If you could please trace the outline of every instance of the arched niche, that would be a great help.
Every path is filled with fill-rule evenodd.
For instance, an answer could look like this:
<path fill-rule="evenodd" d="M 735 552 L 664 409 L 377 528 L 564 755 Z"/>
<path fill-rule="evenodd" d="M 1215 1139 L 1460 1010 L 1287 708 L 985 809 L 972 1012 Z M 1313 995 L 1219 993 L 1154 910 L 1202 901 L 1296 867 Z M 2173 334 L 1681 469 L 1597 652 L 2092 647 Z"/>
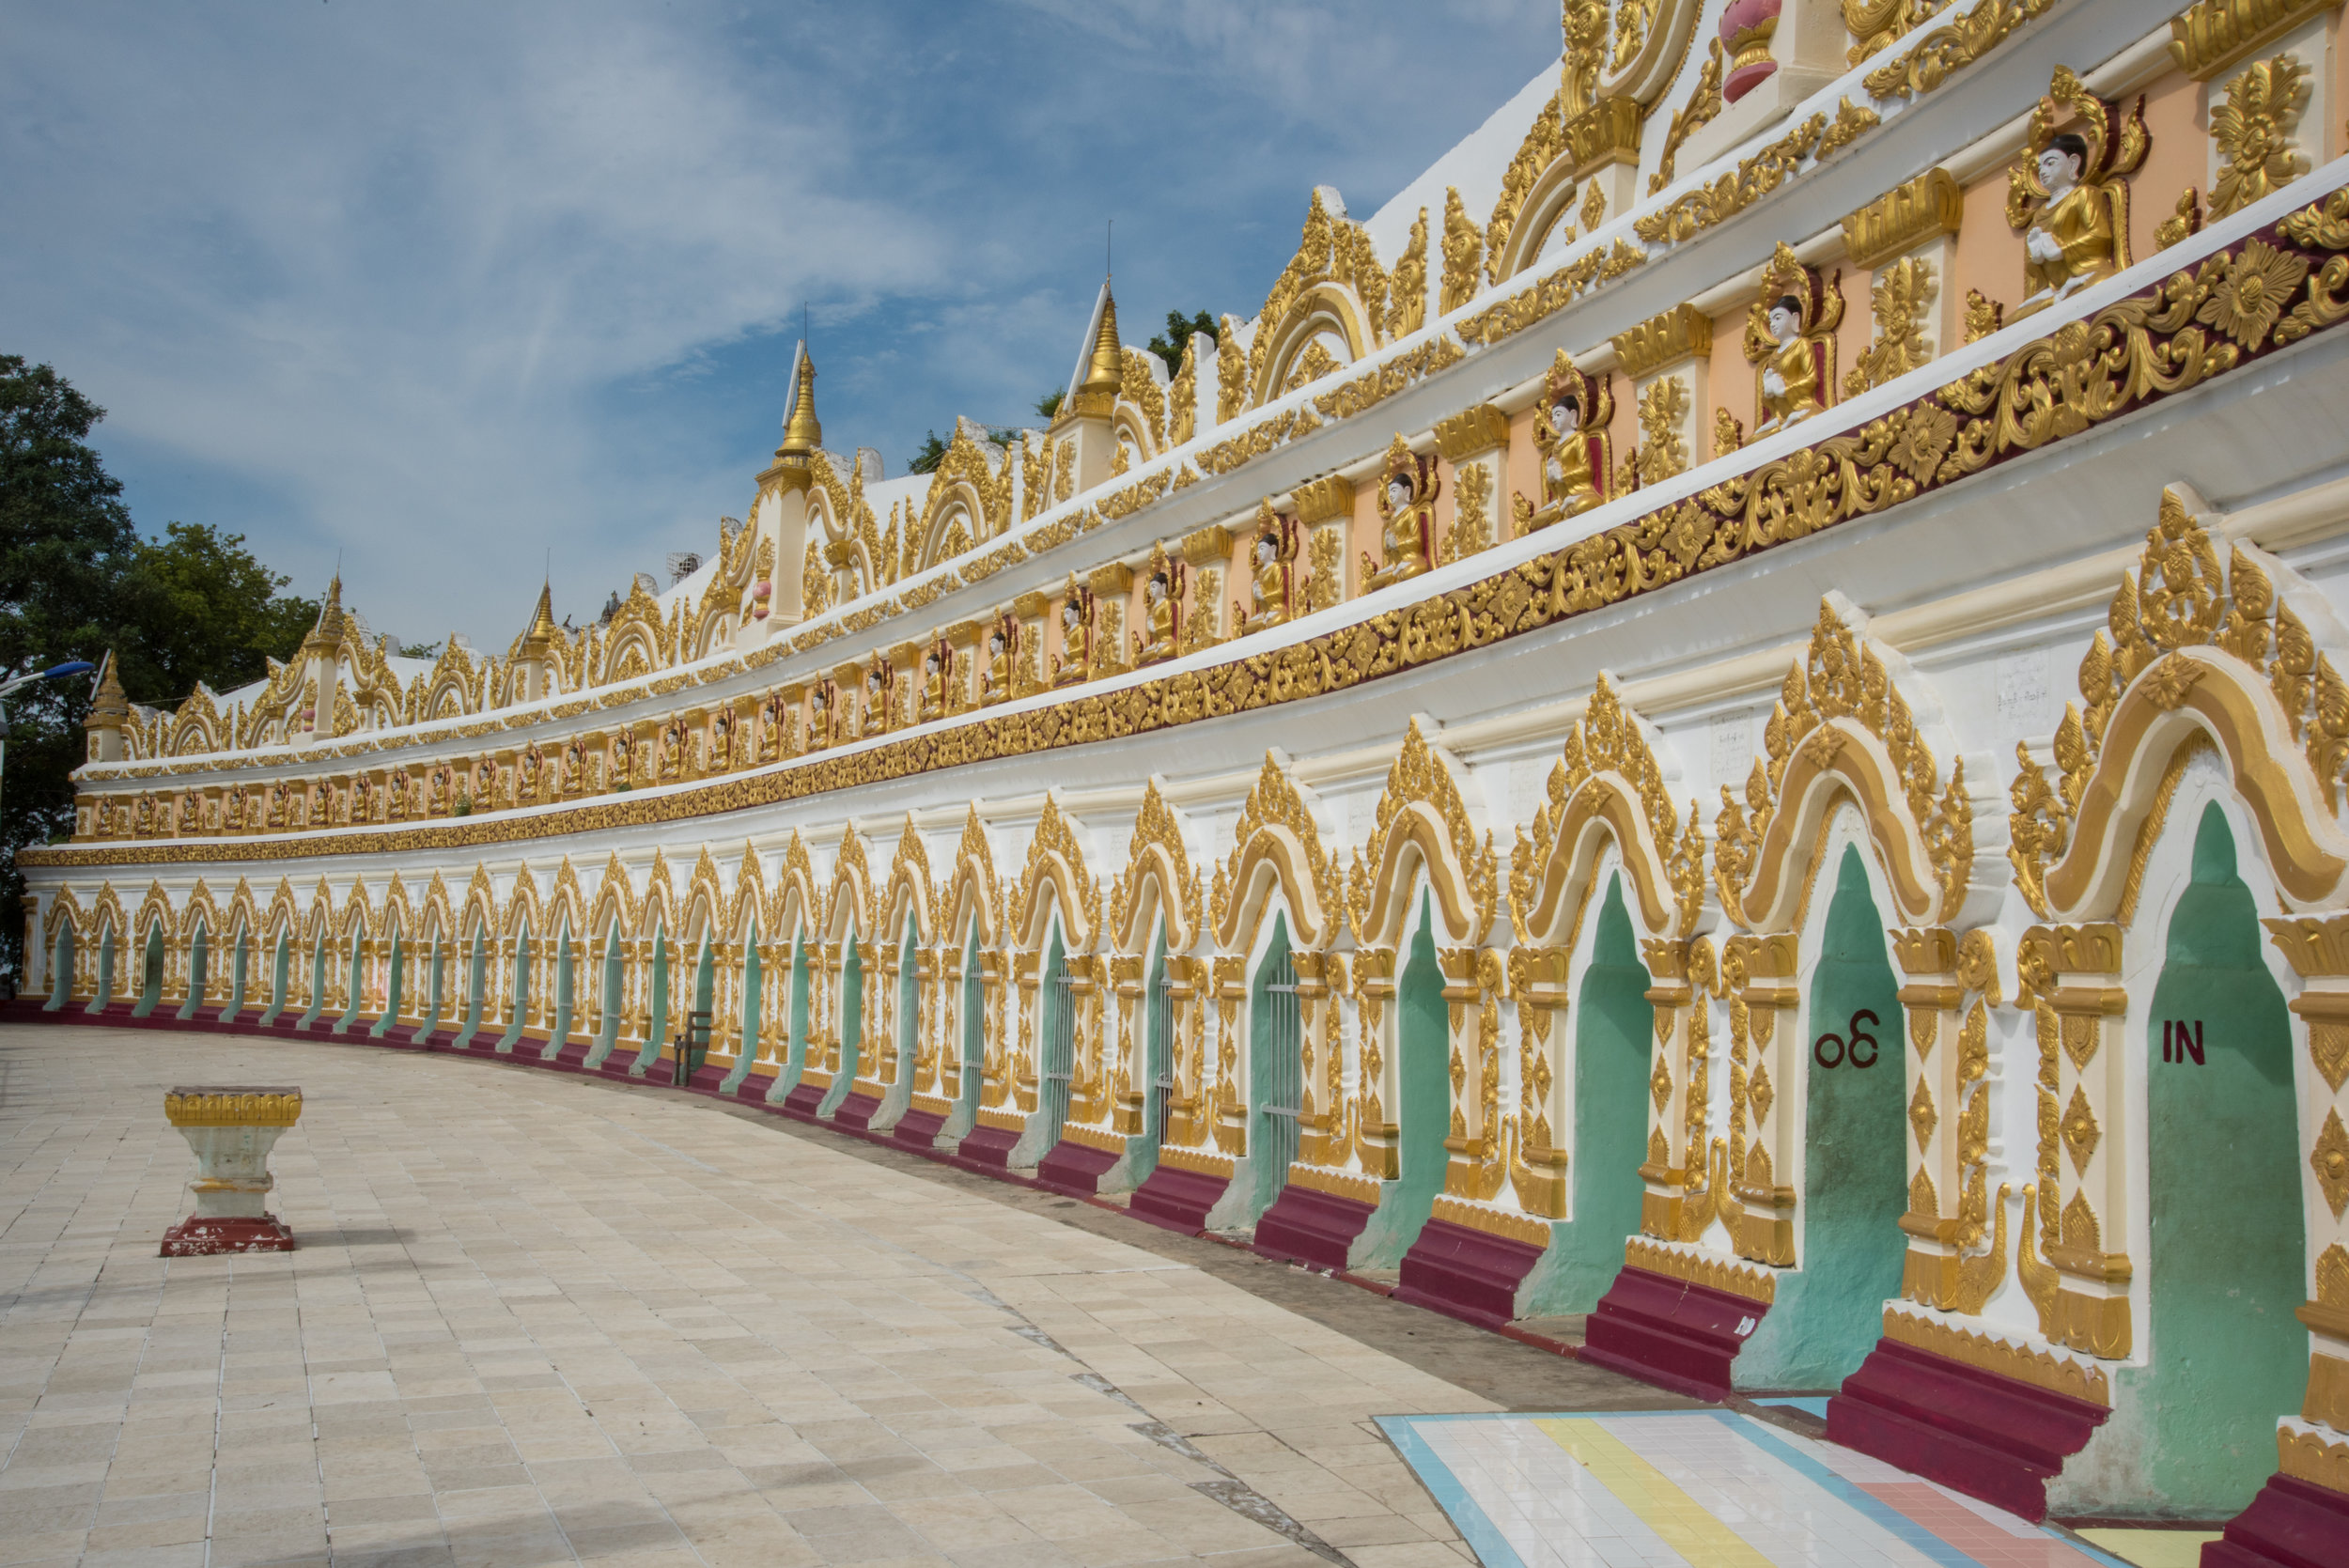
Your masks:
<path fill-rule="evenodd" d="M 1325 852 L 1310 804 L 1275 753 L 1268 752 L 1235 828 L 1233 851 L 1214 871 L 1211 893 L 1212 930 L 1217 946 L 1227 953 L 1251 951 L 1269 900 L 1276 892 L 1290 915 L 1292 940 L 1302 949 L 1320 951 L 1337 945 L 1345 916 L 1344 883 L 1339 869 Z"/>
<path fill-rule="evenodd" d="M 1456 947 L 1480 943 L 1491 925 L 1499 897 L 1497 858 L 1488 834 L 1480 846 L 1447 759 L 1426 741 L 1414 718 L 1378 802 L 1367 850 L 1357 854 L 1346 893 L 1357 943 L 1366 947 L 1394 948 L 1409 916 L 1414 882 L 1422 874 L 1434 898 L 1441 939 Z"/>
<path fill-rule="evenodd" d="M 1059 911 L 1067 954 L 1073 955 L 1092 951 L 1102 926 L 1102 896 L 1086 865 L 1084 856 L 1072 827 L 1050 795 L 1031 839 L 1027 858 L 1012 894 L 1008 933 L 1011 943 L 1026 951 L 1040 952 L 1049 935 L 1051 913 Z"/>
<path fill-rule="evenodd" d="M 1144 956 L 1161 922 L 1168 952 L 1188 953 L 1203 935 L 1202 896 L 1197 875 L 1185 846 L 1179 823 L 1158 791 L 1156 779 L 1148 780 L 1129 843 L 1128 866 L 1113 880 L 1109 902 L 1109 940 L 1120 955 Z"/>

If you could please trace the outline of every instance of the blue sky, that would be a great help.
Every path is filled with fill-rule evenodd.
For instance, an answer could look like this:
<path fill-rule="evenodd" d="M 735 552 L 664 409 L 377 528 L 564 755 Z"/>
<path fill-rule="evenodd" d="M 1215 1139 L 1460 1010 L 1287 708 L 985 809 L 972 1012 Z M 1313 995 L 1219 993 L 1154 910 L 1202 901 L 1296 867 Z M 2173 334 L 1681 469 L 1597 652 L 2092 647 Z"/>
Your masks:
<path fill-rule="evenodd" d="M 719 515 L 741 515 L 776 440 L 801 302 L 810 309 L 827 445 L 879 447 L 894 475 L 929 428 L 1020 419 L 1071 362 L 1100 272 L 1103 221 L 1116 220 L 1120 322 L 1138 347 L 1173 308 L 1250 316 L 1291 253 L 1313 184 L 1334 184 L 1361 219 L 1557 57 L 1555 0 L 971 0 L 971 4 L 433 3 L 429 0 L 0 1 L 0 349 L 48 362 L 110 411 L 99 441 L 144 530 L 179 520 L 247 534 L 262 556 L 313 593 L 340 554 L 350 598 L 380 629 L 424 641 L 455 629 L 500 649 L 525 620 L 551 546 L 557 610 L 585 620 L 631 572 L 712 542 Z"/>

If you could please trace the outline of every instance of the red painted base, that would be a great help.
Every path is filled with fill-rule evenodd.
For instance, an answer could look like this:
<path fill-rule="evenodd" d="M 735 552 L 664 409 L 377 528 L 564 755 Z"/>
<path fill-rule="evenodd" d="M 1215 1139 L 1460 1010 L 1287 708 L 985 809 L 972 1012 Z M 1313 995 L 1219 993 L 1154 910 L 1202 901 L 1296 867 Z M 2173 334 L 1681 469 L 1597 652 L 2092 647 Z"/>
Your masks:
<path fill-rule="evenodd" d="M 191 1216 L 164 1232 L 159 1255 L 166 1257 L 204 1256 L 239 1253 L 291 1251 L 296 1246 L 292 1231 L 274 1217 L 266 1215 L 258 1219 L 201 1219 Z"/>
<path fill-rule="evenodd" d="M 1066 1139 L 1047 1153 L 1036 1168 L 1035 1180 L 1041 1186 L 1076 1196 L 1088 1197 L 1097 1194 L 1099 1177 L 1117 1163 L 1119 1156 Z"/>
<path fill-rule="evenodd" d="M 1349 1245 L 1363 1230 L 1375 1211 L 1371 1204 L 1297 1185 L 1285 1186 L 1257 1221 L 1253 1237 L 1254 1250 L 1267 1255 L 1334 1270 L 1346 1268 Z"/>
<path fill-rule="evenodd" d="M 758 1103 L 764 1102 L 775 1080 L 772 1075 L 763 1075 L 754 1071 L 745 1075 L 733 1092 L 733 1097 L 746 1102 Z"/>
<path fill-rule="evenodd" d="M 940 1113 L 909 1108 L 891 1132 L 891 1141 L 926 1155 L 932 1153 L 935 1138 L 944 1123 L 945 1117 Z"/>
<path fill-rule="evenodd" d="M 863 1133 L 881 1106 L 879 1097 L 850 1092 L 836 1107 L 831 1120 L 840 1129 Z"/>
<path fill-rule="evenodd" d="M 1010 1157 L 1020 1136 L 1017 1130 L 979 1126 L 973 1127 L 960 1141 L 951 1160 L 954 1165 L 980 1173 L 1000 1174 L 1008 1172 Z"/>
<path fill-rule="evenodd" d="M 720 1093 L 722 1084 L 732 1068 L 726 1065 L 707 1065 L 692 1073 L 688 1086 L 697 1092 L 711 1094 Z"/>
<path fill-rule="evenodd" d="M 2201 1568 L 2349 1568 L 2349 1496 L 2279 1474 L 2271 1477 L 2247 1509 L 2225 1526 L 2221 1540 L 2203 1545 Z"/>
<path fill-rule="evenodd" d="M 1540 1247 L 1431 1218 L 1404 1257 L 1393 1298 L 1489 1327 L 1501 1327 L 1515 1316 L 1515 1291 L 1543 1255 Z"/>
<path fill-rule="evenodd" d="M 1586 1321 L 1586 1338 L 1579 1358 L 1698 1398 L 1719 1401 L 1731 1390 L 1731 1368 L 1741 1346 L 1768 1308 L 1748 1298 L 1626 1265 Z"/>
<path fill-rule="evenodd" d="M 816 1120 L 816 1110 L 827 1092 L 827 1087 L 810 1083 L 803 1080 L 787 1093 L 780 1107 L 783 1114 L 797 1120 L 812 1122 Z"/>
<path fill-rule="evenodd" d="M 2046 1514 L 2046 1488 L 2069 1456 L 2079 1452 L 2109 1413 L 2106 1407 L 1968 1366 L 1885 1338 L 1828 1403 L 1828 1438 L 2036 1521 Z"/>
<path fill-rule="evenodd" d="M 1159 1164 L 1134 1191 L 1128 1212 L 1135 1218 L 1180 1234 L 1196 1234 L 1204 1228 L 1206 1218 L 1229 1185 L 1227 1178 Z"/>
<path fill-rule="evenodd" d="M 594 1043 L 583 1041 L 566 1044 L 547 1064 L 568 1071 L 577 1071 L 581 1070 L 585 1058 L 594 1048 Z"/>

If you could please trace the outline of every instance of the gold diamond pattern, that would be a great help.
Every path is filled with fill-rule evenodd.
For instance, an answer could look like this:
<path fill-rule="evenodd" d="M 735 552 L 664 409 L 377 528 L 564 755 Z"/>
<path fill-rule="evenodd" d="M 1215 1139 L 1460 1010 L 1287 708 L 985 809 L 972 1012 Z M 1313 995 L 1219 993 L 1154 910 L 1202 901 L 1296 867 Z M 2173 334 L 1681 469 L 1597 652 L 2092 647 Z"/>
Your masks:
<path fill-rule="evenodd" d="M 2349 1025 L 2338 1022 L 2312 1022 L 2310 1026 L 2309 1044 L 2312 1061 L 2331 1089 L 2338 1094 L 2345 1079 L 2349 1079 Z"/>
<path fill-rule="evenodd" d="M 2330 1110 L 2314 1145 L 2310 1161 L 2334 1215 L 2338 1219 L 2349 1206 L 2349 1129 L 2345 1129 L 2338 1110 Z"/>
<path fill-rule="evenodd" d="M 1660 1051 L 1657 1057 L 1650 1083 L 1651 1094 L 1657 1111 L 1663 1112 L 1671 1098 L 1672 1091 L 1672 1079 L 1664 1057 Z"/>
<path fill-rule="evenodd" d="M 1923 1155 L 1928 1148 L 1938 1116 L 1924 1079 L 1921 1076 L 1908 1108 L 1908 1118 L 1914 1131 L 1920 1155 Z"/>
<path fill-rule="evenodd" d="M 2101 1130 L 2082 1089 L 2077 1086 L 2061 1120 L 2061 1138 L 2071 1156 L 2077 1173 L 2084 1175 L 2086 1168 L 2101 1140 Z"/>
<path fill-rule="evenodd" d="M 2064 1049 L 2077 1070 L 2084 1071 L 2096 1053 L 2101 1042 L 2101 1019 L 2094 1014 L 2067 1014 L 2061 1018 L 2061 1034 Z"/>
<path fill-rule="evenodd" d="M 1756 1066 L 1749 1094 L 1749 1101 L 1752 1110 L 1755 1127 L 1761 1127 L 1767 1116 L 1774 1098 L 1774 1093 L 1766 1068 Z"/>

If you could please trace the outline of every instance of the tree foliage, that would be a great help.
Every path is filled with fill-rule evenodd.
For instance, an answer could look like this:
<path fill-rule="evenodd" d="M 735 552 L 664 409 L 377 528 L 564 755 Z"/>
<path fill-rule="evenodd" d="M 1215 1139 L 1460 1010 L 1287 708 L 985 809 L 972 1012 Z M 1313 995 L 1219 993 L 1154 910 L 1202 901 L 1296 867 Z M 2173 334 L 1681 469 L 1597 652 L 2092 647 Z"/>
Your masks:
<path fill-rule="evenodd" d="M 1193 335 L 1202 333 L 1213 335 L 1217 323 L 1202 309 L 1187 320 L 1178 310 L 1167 313 L 1165 333 L 1151 338 L 1146 348 L 1163 362 L 1170 377 L 1178 372 L 1185 349 Z"/>
<path fill-rule="evenodd" d="M 933 429 L 927 432 L 926 441 L 909 463 L 908 473 L 917 474 L 932 474 L 939 468 L 948 448 Z"/>
<path fill-rule="evenodd" d="M 318 602 L 283 593 L 288 581 L 256 559 L 240 536 L 173 522 L 160 539 L 142 538 L 88 435 L 105 413 L 49 366 L 0 354 L 0 675 L 14 675 L 75 659 L 96 661 L 115 653 L 121 683 L 133 701 L 176 706 L 200 681 L 221 691 L 260 677 L 269 657 L 289 658 L 315 619 Z M 59 839 L 71 830 L 72 773 L 86 754 L 83 725 L 93 692 L 86 678 L 27 687 L 8 701 L 6 770 L 0 781 L 0 908 L 19 908 L 23 884 L 13 862 L 17 847 Z M 22 926 L 12 918 L 0 921 L 0 964 L 21 961 Z"/>
<path fill-rule="evenodd" d="M 1035 411 L 1047 421 L 1056 416 L 1065 399 L 1065 392 L 1061 389 L 1055 389 L 1040 396 L 1034 405 Z"/>

